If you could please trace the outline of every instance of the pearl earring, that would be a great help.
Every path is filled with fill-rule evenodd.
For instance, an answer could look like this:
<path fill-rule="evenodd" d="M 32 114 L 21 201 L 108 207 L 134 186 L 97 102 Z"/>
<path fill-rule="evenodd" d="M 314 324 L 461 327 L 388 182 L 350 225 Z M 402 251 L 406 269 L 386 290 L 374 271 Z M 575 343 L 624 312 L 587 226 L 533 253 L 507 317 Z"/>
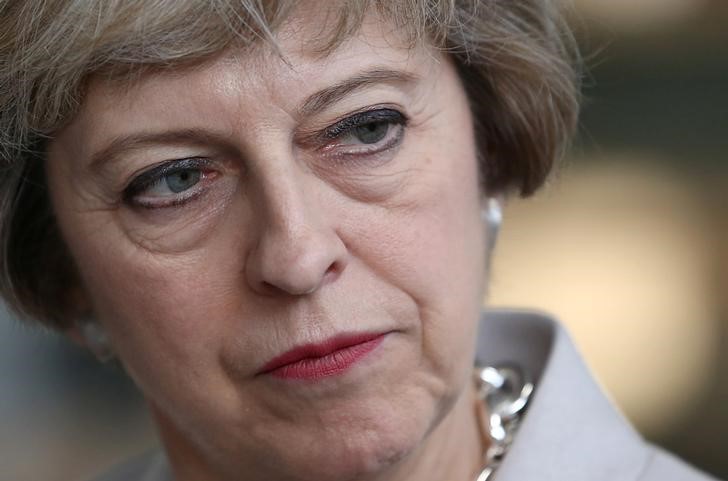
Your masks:
<path fill-rule="evenodd" d="M 108 336 L 105 330 L 97 321 L 89 319 L 86 319 L 75 322 L 78 327 L 87 347 L 95 356 L 101 362 L 106 362 L 112 359 L 114 355 Z"/>
<path fill-rule="evenodd" d="M 499 230 L 503 217 L 501 204 L 499 200 L 491 197 L 487 199 L 487 204 L 481 211 L 481 217 L 488 227 L 491 232 Z"/>
<path fill-rule="evenodd" d="M 494 247 L 503 219 L 502 208 L 500 201 L 490 196 L 487 200 L 487 204 L 481 211 L 481 218 L 487 227 L 488 245 L 488 251 L 491 251 Z"/>

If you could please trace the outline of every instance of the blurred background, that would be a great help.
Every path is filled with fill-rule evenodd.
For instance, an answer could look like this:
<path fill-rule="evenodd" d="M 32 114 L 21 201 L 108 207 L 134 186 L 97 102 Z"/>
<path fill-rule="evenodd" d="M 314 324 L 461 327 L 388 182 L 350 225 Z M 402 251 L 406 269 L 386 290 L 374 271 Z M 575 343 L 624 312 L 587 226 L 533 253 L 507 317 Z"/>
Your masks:
<path fill-rule="evenodd" d="M 619 406 L 645 436 L 715 476 L 728 479 L 728 334 L 728 42 L 728 3 L 724 0 L 574 0 L 573 20 L 588 66 L 585 89 L 586 98 L 580 135 L 560 175 L 535 199 L 510 201 L 493 271 L 491 305 L 536 307 L 554 313 L 568 327 L 592 369 Z M 0 310 L 0 481 L 80 481 L 135 453 L 142 452 L 155 444 L 153 431 L 138 393 L 117 366 L 97 364 L 93 358 L 55 335 L 24 327 Z"/>

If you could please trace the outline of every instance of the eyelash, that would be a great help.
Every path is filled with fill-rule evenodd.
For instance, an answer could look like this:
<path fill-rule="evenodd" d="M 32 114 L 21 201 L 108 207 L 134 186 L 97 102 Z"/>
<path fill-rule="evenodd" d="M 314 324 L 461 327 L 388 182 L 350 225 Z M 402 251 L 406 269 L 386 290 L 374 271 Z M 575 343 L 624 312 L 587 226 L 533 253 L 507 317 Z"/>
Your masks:
<path fill-rule="evenodd" d="M 376 158 L 380 154 L 387 152 L 400 144 L 409 121 L 408 117 L 397 110 L 389 108 L 380 108 L 362 111 L 349 116 L 327 128 L 320 134 L 316 136 L 315 142 L 322 146 L 319 150 L 325 153 L 326 157 L 340 165 L 366 165 L 368 160 Z M 356 129 L 376 124 L 386 124 L 387 130 L 384 134 L 385 138 L 390 137 L 388 141 L 383 144 L 380 143 L 382 139 L 373 144 L 362 143 L 356 149 L 352 146 L 338 145 L 332 141 L 344 139 L 348 135 L 355 135 Z M 398 129 L 393 134 L 393 129 Z"/>
<path fill-rule="evenodd" d="M 325 129 L 323 133 L 323 138 L 331 140 L 339 137 L 355 128 L 369 124 L 385 121 L 397 125 L 405 125 L 408 121 L 407 117 L 402 113 L 396 110 L 388 108 L 383 108 L 374 110 L 367 110 L 353 114 Z"/>
<path fill-rule="evenodd" d="M 409 120 L 406 115 L 392 108 L 367 109 L 366 110 L 355 113 L 308 137 L 303 143 L 318 145 L 317 150 L 324 152 L 327 157 L 334 157 L 339 164 L 364 157 L 375 156 L 387 151 L 400 144 Z M 214 161 L 204 158 L 189 158 L 170 160 L 143 172 L 131 180 L 123 190 L 122 197 L 127 204 L 152 210 L 182 205 L 205 193 L 205 188 L 201 185 L 215 175 Z M 140 194 L 165 181 L 166 176 L 193 170 L 200 170 L 200 181 L 191 188 L 167 199 L 150 201 L 141 199 Z M 386 137 L 393 128 L 399 128 L 397 134 L 383 145 L 373 144 L 361 144 L 360 148 L 345 150 L 346 145 L 342 146 L 331 142 L 343 139 L 349 134 L 354 135 L 355 129 L 382 123 L 387 123 Z"/>
<path fill-rule="evenodd" d="M 157 208 L 172 207 L 184 204 L 202 193 L 201 188 L 193 188 L 189 191 L 162 201 L 144 201 L 139 198 L 139 194 L 164 181 L 165 177 L 173 174 L 191 170 L 201 170 L 201 179 L 207 180 L 214 175 L 213 161 L 205 158 L 187 158 L 168 161 L 143 172 L 137 176 L 124 188 L 122 196 L 125 202 L 135 206 L 152 209 Z"/>

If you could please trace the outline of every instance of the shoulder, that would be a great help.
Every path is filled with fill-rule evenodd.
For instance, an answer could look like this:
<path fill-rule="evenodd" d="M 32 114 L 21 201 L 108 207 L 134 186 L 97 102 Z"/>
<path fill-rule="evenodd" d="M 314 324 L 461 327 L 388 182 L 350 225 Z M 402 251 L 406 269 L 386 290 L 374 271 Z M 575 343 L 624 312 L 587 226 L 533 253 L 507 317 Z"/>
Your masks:
<path fill-rule="evenodd" d="M 111 470 L 98 477 L 92 479 L 91 481 L 172 481 L 171 475 L 166 458 L 161 452 L 155 450 L 133 458 L 118 465 Z"/>

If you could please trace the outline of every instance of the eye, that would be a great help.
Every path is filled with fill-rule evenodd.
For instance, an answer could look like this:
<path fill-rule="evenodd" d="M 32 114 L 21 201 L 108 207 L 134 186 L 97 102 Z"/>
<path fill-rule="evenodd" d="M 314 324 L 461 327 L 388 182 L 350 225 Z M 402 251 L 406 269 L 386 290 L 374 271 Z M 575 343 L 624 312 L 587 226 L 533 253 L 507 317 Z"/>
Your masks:
<path fill-rule="evenodd" d="M 123 195 L 127 202 L 136 206 L 148 208 L 157 208 L 178 205 L 198 195 L 204 190 L 202 185 L 205 180 L 209 180 L 216 174 L 210 167 L 210 160 L 193 158 L 169 161 L 143 172 L 133 179 L 124 190 Z"/>
<path fill-rule="evenodd" d="M 399 144 L 402 139 L 407 121 L 404 115 L 396 110 L 387 108 L 360 112 L 342 120 L 325 130 L 323 137 L 324 149 L 331 153 L 343 156 L 352 156 L 371 155 L 385 151 Z"/>
<path fill-rule="evenodd" d="M 193 169 L 187 168 L 167 174 L 159 180 L 152 190 L 157 190 L 156 194 L 165 195 L 165 190 L 174 193 L 179 193 L 189 189 L 198 183 L 201 177 L 201 173 L 199 169 Z"/>
<path fill-rule="evenodd" d="M 375 121 L 351 128 L 349 135 L 364 144 L 374 144 L 384 139 L 392 124 L 387 121 Z"/>

